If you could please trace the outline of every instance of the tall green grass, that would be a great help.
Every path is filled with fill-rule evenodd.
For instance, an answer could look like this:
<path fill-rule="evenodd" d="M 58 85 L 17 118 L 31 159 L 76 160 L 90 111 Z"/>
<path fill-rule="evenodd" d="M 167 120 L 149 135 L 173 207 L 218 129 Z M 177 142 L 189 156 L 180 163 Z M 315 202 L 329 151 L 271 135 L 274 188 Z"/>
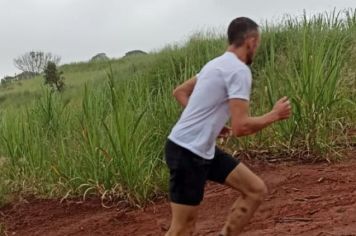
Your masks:
<path fill-rule="evenodd" d="M 26 101 L 27 106 L 13 107 L 9 105 L 0 114 L 0 152 L 5 160 L 0 168 L 0 200 L 12 193 L 18 195 L 34 194 L 40 197 L 63 197 L 80 196 L 84 198 L 99 194 L 106 205 L 108 200 L 118 200 L 140 205 L 166 192 L 168 180 L 163 151 L 167 135 L 179 116 L 181 109 L 171 96 L 173 88 L 180 83 L 198 72 L 206 62 L 223 53 L 226 47 L 226 37 L 212 33 L 195 34 L 182 46 L 168 46 L 157 53 L 112 61 L 108 64 L 75 64 L 62 67 L 67 76 L 75 78 L 70 89 L 61 94 L 43 88 L 35 91 L 40 95 Z M 233 139 L 227 144 L 228 148 L 241 151 L 262 150 L 269 153 L 304 158 L 311 160 L 336 158 L 341 149 L 350 148 L 354 143 L 347 133 L 355 126 L 355 64 L 356 12 L 349 11 L 344 14 L 319 15 L 312 18 L 287 18 L 278 25 L 267 25 L 263 27 L 262 44 L 253 66 L 254 78 L 252 101 L 252 114 L 258 115 L 268 111 L 279 97 L 286 95 L 293 99 L 294 115 L 292 119 L 273 126 L 253 136 L 240 139 Z"/>
<path fill-rule="evenodd" d="M 334 11 L 332 14 L 320 14 L 309 19 L 304 15 L 301 21 L 288 16 L 282 25 L 271 27 L 265 26 L 263 36 L 264 43 L 261 48 L 256 69 L 258 76 L 266 82 L 259 84 L 257 103 L 271 108 L 276 100 L 285 95 L 291 98 L 293 105 L 293 118 L 274 127 L 273 133 L 267 132 L 268 136 L 273 135 L 270 145 L 277 145 L 278 151 L 284 148 L 288 151 L 301 151 L 303 155 L 310 154 L 315 157 L 319 155 L 335 151 L 337 146 L 344 147 L 347 142 L 346 135 L 347 131 L 350 127 L 347 121 L 355 111 L 355 101 L 346 96 L 344 89 L 351 78 L 343 78 L 343 71 L 346 63 L 350 58 L 355 38 L 352 34 L 355 28 L 349 11 L 345 20 L 342 16 Z"/>

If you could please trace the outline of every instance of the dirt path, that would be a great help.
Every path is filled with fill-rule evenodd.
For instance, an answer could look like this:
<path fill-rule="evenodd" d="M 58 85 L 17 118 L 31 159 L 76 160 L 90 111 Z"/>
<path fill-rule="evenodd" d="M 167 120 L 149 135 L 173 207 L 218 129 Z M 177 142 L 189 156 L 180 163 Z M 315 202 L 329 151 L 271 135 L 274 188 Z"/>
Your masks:
<path fill-rule="evenodd" d="M 356 159 L 333 165 L 322 164 L 314 165 L 260 164 L 250 165 L 266 182 L 269 187 L 270 193 L 266 200 L 246 229 L 243 236 L 277 235 L 282 236 L 291 235 L 314 236 L 356 236 Z M 154 236 L 163 234 L 168 226 L 170 217 L 168 203 L 164 201 L 143 210 L 125 211 L 118 209 L 103 209 L 98 200 L 92 200 L 85 203 L 68 202 L 61 204 L 53 200 L 33 200 L 28 203 L 10 205 L 0 209 L 0 222 L 5 222 L 9 235 L 44 235 L 48 236 L 57 235 L 146 235 Z M 239 194 L 235 192 L 217 184 L 208 184 L 204 202 L 201 207 L 200 215 L 197 226 L 197 235 L 212 235 L 216 236 L 222 226 L 230 206 Z"/>

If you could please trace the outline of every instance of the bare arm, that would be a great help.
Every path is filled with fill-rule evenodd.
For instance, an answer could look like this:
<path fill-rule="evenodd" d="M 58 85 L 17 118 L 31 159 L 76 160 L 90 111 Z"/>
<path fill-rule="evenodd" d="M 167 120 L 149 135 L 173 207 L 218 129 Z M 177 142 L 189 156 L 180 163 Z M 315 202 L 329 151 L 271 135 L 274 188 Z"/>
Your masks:
<path fill-rule="evenodd" d="M 189 98 L 192 93 L 196 83 L 196 76 L 195 76 L 190 79 L 186 81 L 174 89 L 173 94 L 173 95 L 180 104 L 184 107 L 187 105 Z"/>
<path fill-rule="evenodd" d="M 231 116 L 232 132 L 234 136 L 243 136 L 252 134 L 257 132 L 261 130 L 271 124 L 277 121 L 286 119 L 290 117 L 291 113 L 291 106 L 289 101 L 287 97 L 284 97 L 277 102 L 274 107 L 271 111 L 261 116 L 255 117 L 249 117 L 249 102 L 244 100 L 238 99 L 233 99 L 229 100 L 229 104 Z"/>

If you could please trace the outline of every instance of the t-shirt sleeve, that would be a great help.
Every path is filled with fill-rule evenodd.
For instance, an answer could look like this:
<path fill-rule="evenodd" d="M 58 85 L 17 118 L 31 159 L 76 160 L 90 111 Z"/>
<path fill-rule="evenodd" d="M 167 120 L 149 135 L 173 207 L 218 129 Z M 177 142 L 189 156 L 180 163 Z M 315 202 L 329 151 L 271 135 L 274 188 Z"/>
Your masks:
<path fill-rule="evenodd" d="M 252 78 L 251 71 L 248 69 L 243 69 L 245 70 L 240 70 L 236 72 L 225 78 L 225 83 L 227 91 L 228 97 L 230 99 L 237 98 L 249 101 L 250 99 L 251 88 Z"/>

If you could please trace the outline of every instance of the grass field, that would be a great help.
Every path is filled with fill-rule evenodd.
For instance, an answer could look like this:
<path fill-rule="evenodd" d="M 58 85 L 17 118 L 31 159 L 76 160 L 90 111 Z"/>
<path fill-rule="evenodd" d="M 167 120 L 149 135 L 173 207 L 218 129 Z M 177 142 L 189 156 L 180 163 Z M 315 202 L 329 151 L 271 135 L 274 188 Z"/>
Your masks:
<path fill-rule="evenodd" d="M 0 103 L 1 107 L 0 124 L 0 202 L 5 202 L 26 195 L 49 198 L 80 196 L 101 195 L 103 200 L 123 199 L 132 204 L 142 204 L 167 191 L 167 172 L 163 159 L 164 142 L 170 129 L 182 111 L 171 95 L 174 87 L 199 71 L 206 62 L 223 53 L 226 47 L 226 40 L 224 36 L 212 33 L 194 34 L 183 46 L 171 45 L 153 54 L 132 56 L 107 62 L 79 63 L 61 66 L 64 72 L 66 88 L 62 94 L 54 93 L 45 88 L 41 77 L 16 83 L 0 88 Z M 355 139 L 351 135 L 355 128 L 356 74 L 356 11 L 317 15 L 311 18 L 297 18 L 287 17 L 277 25 L 263 25 L 262 44 L 252 68 L 254 76 L 251 114 L 256 115 L 269 111 L 276 100 L 286 94 L 293 102 L 293 118 L 271 127 L 253 136 L 239 139 L 231 139 L 223 145 L 227 148 L 246 153 L 251 156 L 278 156 L 312 161 L 342 159 L 342 152 L 355 146 Z"/>

